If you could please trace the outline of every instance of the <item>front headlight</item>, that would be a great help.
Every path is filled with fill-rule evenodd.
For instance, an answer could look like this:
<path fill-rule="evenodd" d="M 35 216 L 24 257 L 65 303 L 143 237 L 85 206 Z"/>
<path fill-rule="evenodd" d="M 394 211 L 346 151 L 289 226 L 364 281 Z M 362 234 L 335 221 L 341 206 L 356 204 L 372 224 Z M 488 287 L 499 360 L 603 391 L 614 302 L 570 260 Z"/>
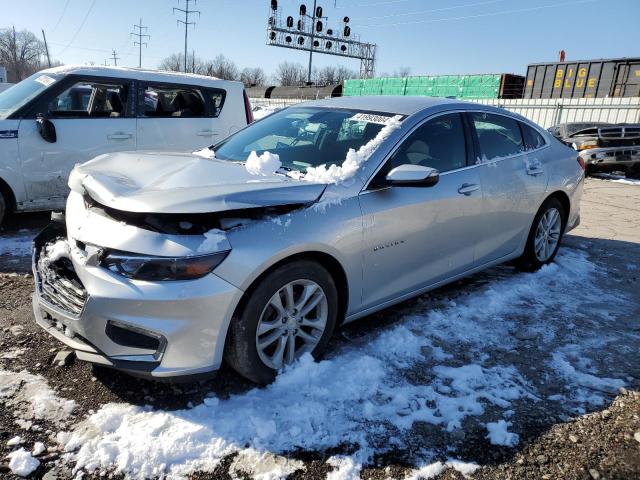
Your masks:
<path fill-rule="evenodd" d="M 581 143 L 574 143 L 572 144 L 573 148 L 579 151 L 584 150 L 590 149 L 598 147 L 598 142 L 596 141 L 585 141 Z"/>
<path fill-rule="evenodd" d="M 101 266 L 113 272 L 134 280 L 156 281 L 189 280 L 200 278 L 209 273 L 219 265 L 230 251 L 219 252 L 207 255 L 188 257 L 159 257 L 116 251 L 109 251 L 100 261 Z"/>

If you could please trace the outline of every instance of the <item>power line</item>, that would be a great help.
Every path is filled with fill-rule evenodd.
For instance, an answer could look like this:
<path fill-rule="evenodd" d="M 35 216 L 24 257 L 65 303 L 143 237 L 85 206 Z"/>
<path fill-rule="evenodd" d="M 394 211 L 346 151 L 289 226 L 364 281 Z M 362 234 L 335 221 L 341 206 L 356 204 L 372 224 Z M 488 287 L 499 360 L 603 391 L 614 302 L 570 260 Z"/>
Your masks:
<path fill-rule="evenodd" d="M 596 2 L 597 0 L 579 0 L 575 1 L 572 1 L 539 6 L 512 10 L 504 10 L 493 12 L 465 16 L 440 18 L 436 19 L 427 19 L 395 23 L 389 24 L 390 23 L 361 25 L 361 27 L 377 28 L 382 27 L 389 27 L 428 23 L 435 23 L 447 21 L 452 21 L 488 17 L 502 15 L 535 11 L 550 8 Z"/>
<path fill-rule="evenodd" d="M 52 30 L 50 30 L 50 33 L 54 33 L 55 31 L 58 27 L 65 14 L 70 1 L 71 0 L 66 0 L 63 10 L 60 16 Z"/>
<path fill-rule="evenodd" d="M 134 31 L 130 35 L 138 37 L 138 41 L 134 41 L 134 46 L 137 45 L 139 46 L 139 68 L 141 68 L 141 57 L 142 45 L 147 46 L 149 45 L 141 40 L 146 37 L 146 38 L 150 39 L 150 35 L 141 33 L 144 31 L 147 31 L 148 27 L 142 25 L 142 18 L 140 18 L 140 22 L 138 25 L 134 25 Z"/>
<path fill-rule="evenodd" d="M 479 2 L 468 4 L 458 5 L 439 8 L 427 10 L 411 12 L 403 13 L 394 13 L 381 16 L 376 16 L 366 17 L 362 20 L 379 19 L 381 18 L 398 17 L 427 14 L 430 13 L 434 13 L 451 10 L 463 8 L 468 8 L 485 5 L 499 3 L 507 0 L 488 0 L 486 1 Z"/>
<path fill-rule="evenodd" d="M 117 66 L 117 60 L 121 59 L 119 58 L 121 57 L 117 57 L 117 54 L 115 50 L 113 50 L 112 53 L 112 58 L 114 62 L 114 66 L 118 67 Z"/>
<path fill-rule="evenodd" d="M 194 25 L 195 27 L 196 22 L 190 22 L 188 17 L 192 14 L 197 14 L 200 18 L 200 11 L 189 9 L 190 1 L 196 3 L 196 0 L 185 0 L 186 5 L 184 10 L 176 7 L 173 8 L 173 12 L 178 11 L 184 13 L 185 17 L 185 21 L 177 20 L 178 24 L 182 23 L 185 27 L 184 53 L 184 72 L 187 72 L 187 55 L 188 33 L 188 25 Z"/>
<path fill-rule="evenodd" d="M 96 0 L 92 0 L 92 2 L 79 27 L 74 34 L 71 40 L 70 41 L 58 54 L 59 55 L 63 54 L 75 40 L 77 36 L 80 32 L 84 26 L 88 17 L 92 10 L 96 2 Z"/>

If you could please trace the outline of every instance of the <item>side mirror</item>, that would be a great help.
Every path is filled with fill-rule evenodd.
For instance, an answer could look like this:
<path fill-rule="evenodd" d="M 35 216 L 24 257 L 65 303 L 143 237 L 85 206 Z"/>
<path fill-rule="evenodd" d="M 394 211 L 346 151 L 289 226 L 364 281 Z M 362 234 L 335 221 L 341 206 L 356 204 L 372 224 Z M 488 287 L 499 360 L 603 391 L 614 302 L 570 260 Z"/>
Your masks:
<path fill-rule="evenodd" d="M 50 143 L 55 143 L 57 140 L 56 130 L 54 124 L 43 114 L 38 114 L 36 120 L 38 131 L 42 138 L 46 141 Z"/>
<path fill-rule="evenodd" d="M 439 171 L 433 168 L 419 165 L 407 164 L 403 164 L 391 170 L 385 178 L 386 182 L 390 185 L 395 186 L 399 186 L 430 187 L 438 183 L 439 179 Z"/>

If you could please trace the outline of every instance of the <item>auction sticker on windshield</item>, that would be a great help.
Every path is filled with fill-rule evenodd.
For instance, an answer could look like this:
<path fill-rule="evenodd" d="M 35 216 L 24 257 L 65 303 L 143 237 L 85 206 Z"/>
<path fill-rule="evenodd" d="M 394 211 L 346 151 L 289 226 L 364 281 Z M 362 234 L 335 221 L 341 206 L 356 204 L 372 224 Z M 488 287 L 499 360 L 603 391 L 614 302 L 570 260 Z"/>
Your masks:
<path fill-rule="evenodd" d="M 42 75 L 35 79 L 35 81 L 42 84 L 46 86 L 50 86 L 51 84 L 55 83 L 55 79 L 46 75 Z"/>
<path fill-rule="evenodd" d="M 357 113 L 352 117 L 348 120 L 370 123 L 385 125 L 392 116 L 391 115 L 387 116 L 375 114 L 361 113 Z"/>

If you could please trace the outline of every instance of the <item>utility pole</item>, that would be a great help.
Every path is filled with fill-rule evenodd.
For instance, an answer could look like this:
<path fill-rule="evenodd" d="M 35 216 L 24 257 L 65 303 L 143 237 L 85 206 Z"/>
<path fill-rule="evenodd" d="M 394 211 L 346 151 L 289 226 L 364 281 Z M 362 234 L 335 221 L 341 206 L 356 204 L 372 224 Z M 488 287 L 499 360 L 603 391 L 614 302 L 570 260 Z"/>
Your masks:
<path fill-rule="evenodd" d="M 48 67 L 51 68 L 51 64 L 50 57 L 49 53 L 48 46 L 44 30 L 42 28 L 42 33 L 44 42 L 46 55 L 48 64 Z"/>
<path fill-rule="evenodd" d="M 142 25 L 142 18 L 140 18 L 139 25 L 133 25 L 134 31 L 129 34 L 138 37 L 138 41 L 134 41 L 134 46 L 137 45 L 139 46 L 139 68 L 141 68 L 141 54 L 142 46 L 148 46 L 148 44 L 142 41 L 144 37 L 150 39 L 150 35 L 141 33 L 149 28 Z"/>
<path fill-rule="evenodd" d="M 195 22 L 190 22 L 188 17 L 192 14 L 197 14 L 199 18 L 201 12 L 199 11 L 190 9 L 190 1 L 196 3 L 196 0 L 185 0 L 186 5 L 184 9 L 174 7 L 172 12 L 178 11 L 184 13 L 185 17 L 184 21 L 182 20 L 177 20 L 178 24 L 182 23 L 185 27 L 184 52 L 184 72 L 187 73 L 187 55 L 188 33 L 188 25 L 194 25 L 195 27 Z"/>
<path fill-rule="evenodd" d="M 316 4 L 317 0 L 314 0 L 312 16 L 311 37 L 309 55 L 308 76 L 307 83 L 311 85 L 312 65 L 313 47 L 316 25 Z"/>
<path fill-rule="evenodd" d="M 117 60 L 121 59 L 119 58 L 121 57 L 117 57 L 117 54 L 115 50 L 112 50 L 112 58 L 114 62 L 114 66 L 117 66 Z"/>

